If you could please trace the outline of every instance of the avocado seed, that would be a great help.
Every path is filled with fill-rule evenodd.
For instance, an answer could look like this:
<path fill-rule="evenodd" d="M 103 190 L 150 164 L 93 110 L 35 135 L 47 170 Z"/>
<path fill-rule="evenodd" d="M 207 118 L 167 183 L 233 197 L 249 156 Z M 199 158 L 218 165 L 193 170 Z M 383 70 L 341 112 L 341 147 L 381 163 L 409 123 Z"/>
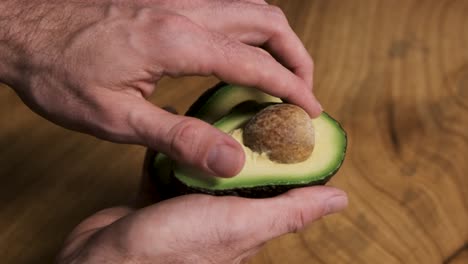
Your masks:
<path fill-rule="evenodd" d="M 307 113 L 300 107 L 290 104 L 276 104 L 267 107 L 260 111 L 250 120 L 246 124 L 243 131 L 243 144 L 258 153 L 266 153 L 270 160 L 280 163 L 296 163 L 304 161 L 309 158 L 313 150 L 315 141 L 314 130 L 311 120 Z"/>

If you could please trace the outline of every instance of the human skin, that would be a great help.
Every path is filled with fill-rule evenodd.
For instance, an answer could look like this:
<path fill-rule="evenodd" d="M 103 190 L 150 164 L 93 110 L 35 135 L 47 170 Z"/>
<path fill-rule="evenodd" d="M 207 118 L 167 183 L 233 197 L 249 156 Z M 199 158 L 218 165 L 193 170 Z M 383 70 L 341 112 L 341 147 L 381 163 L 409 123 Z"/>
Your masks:
<path fill-rule="evenodd" d="M 216 0 L 136 0 L 132 1 L 106 0 L 95 1 L 27 0 L 1 0 L 0 5 L 0 81 L 11 86 L 28 106 L 42 116 L 62 126 L 116 142 L 144 145 L 163 153 L 180 162 L 196 167 L 210 174 L 223 177 L 229 177 L 238 174 L 246 159 L 239 143 L 227 135 L 207 124 L 192 118 L 174 115 L 155 106 L 146 100 L 154 91 L 156 83 L 164 76 L 176 77 L 188 75 L 213 75 L 226 82 L 255 87 L 304 108 L 313 118 L 322 111 L 312 92 L 313 61 L 299 39 L 290 27 L 285 16 L 279 8 L 267 4 L 261 0 L 238 1 Z"/>
<path fill-rule="evenodd" d="M 260 250 L 264 243 L 283 234 L 300 231 L 307 225 L 325 215 L 338 212 L 346 207 L 348 202 L 346 194 L 342 191 L 332 187 L 320 186 L 296 189 L 279 196 L 267 199 L 249 199 L 237 197 L 218 197 L 206 195 L 188 195 L 162 201 L 152 178 L 158 175 L 151 175 L 147 169 L 151 165 L 156 154 L 152 151 L 147 151 L 143 173 L 138 194 L 130 207 L 114 207 L 97 213 L 80 223 L 68 237 L 57 259 L 58 264 L 81 263 L 173 263 L 219 263 L 228 264 L 243 263 Z"/>
<path fill-rule="evenodd" d="M 249 199 L 237 197 L 216 197 L 207 195 L 193 194 L 170 199 L 138 209 L 126 207 L 117 207 L 104 210 L 90 217 L 77 226 L 67 240 L 57 260 L 58 264 L 83 263 L 195 263 L 199 264 L 212 263 L 232 264 L 245 262 L 252 256 L 268 241 L 283 234 L 300 231 L 308 224 L 325 215 L 338 212 L 347 206 L 347 198 L 345 193 L 332 187 L 316 186 L 292 190 L 277 197 L 266 199 Z"/>
<path fill-rule="evenodd" d="M 193 118 L 175 115 L 153 105 L 146 100 L 154 91 L 156 83 L 164 76 L 176 77 L 188 75 L 213 75 L 226 82 L 255 87 L 301 107 L 313 117 L 322 111 L 312 92 L 312 60 L 304 47 L 289 26 L 282 11 L 259 0 L 242 1 L 212 0 L 69 1 L 55 0 L 1 0 L 0 5 L 0 81 L 13 88 L 30 108 L 47 119 L 64 127 L 116 142 L 143 145 L 166 154 L 173 159 L 196 167 L 216 176 L 227 177 L 235 175 L 242 167 L 245 159 L 242 149 L 235 140 L 209 125 Z M 215 197 L 203 195 L 187 195 L 139 208 L 119 207 L 104 210 L 88 218 L 73 231 L 58 258 L 58 263 L 239 263 L 253 254 L 267 241 L 277 236 L 297 230 L 322 216 L 343 209 L 347 203 L 346 194 L 334 188 L 321 186 L 294 190 L 275 198 L 254 200 L 236 197 Z"/>

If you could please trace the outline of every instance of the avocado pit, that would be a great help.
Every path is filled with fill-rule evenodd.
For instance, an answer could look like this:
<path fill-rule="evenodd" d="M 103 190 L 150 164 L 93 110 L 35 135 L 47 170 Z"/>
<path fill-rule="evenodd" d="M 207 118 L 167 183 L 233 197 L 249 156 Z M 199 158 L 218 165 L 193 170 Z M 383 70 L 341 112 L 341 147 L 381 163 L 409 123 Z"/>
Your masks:
<path fill-rule="evenodd" d="M 275 104 L 267 107 L 259 112 L 247 122 L 243 130 L 243 144 L 259 154 L 265 153 L 271 161 L 288 164 L 302 162 L 306 160 L 311 156 L 315 143 L 315 137 L 314 128 L 310 118 L 306 112 L 300 107 L 290 104 Z"/>

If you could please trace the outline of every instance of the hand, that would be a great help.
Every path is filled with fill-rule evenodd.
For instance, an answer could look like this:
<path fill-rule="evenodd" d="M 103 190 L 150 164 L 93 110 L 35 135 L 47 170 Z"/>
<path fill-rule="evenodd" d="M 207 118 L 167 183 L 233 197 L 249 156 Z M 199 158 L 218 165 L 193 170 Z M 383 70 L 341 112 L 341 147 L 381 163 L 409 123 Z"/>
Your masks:
<path fill-rule="evenodd" d="M 259 0 L 241 1 L 209 0 L 91 1 L 61 1 L 41 0 L 33 1 L 3 0 L 0 4 L 0 80 L 13 87 L 26 104 L 46 118 L 65 127 L 90 134 L 111 141 L 144 145 L 169 155 L 172 159 L 195 166 L 211 174 L 222 176 L 234 176 L 242 167 L 245 159 L 239 144 L 230 137 L 203 122 L 191 118 L 174 115 L 156 107 L 145 99 L 154 92 L 156 82 L 165 75 L 175 77 L 186 75 L 214 75 L 227 82 L 256 87 L 268 93 L 285 99 L 304 108 L 312 116 L 319 115 L 321 108 L 311 92 L 312 80 L 312 61 L 305 48 L 289 26 L 282 11 Z M 266 47 L 266 52 L 256 46 Z"/>
<path fill-rule="evenodd" d="M 339 211 L 347 205 L 346 195 L 341 191 L 331 187 L 318 186 L 292 190 L 278 197 L 266 199 L 248 199 L 236 197 L 217 197 L 205 195 L 187 195 L 164 201 L 136 211 L 128 208 L 113 208 L 102 211 L 92 216 L 80 224 L 69 237 L 58 259 L 59 264 L 78 263 L 176 263 L 241 263 L 257 252 L 264 243 L 280 235 L 300 230 L 307 224 L 325 215 Z"/>

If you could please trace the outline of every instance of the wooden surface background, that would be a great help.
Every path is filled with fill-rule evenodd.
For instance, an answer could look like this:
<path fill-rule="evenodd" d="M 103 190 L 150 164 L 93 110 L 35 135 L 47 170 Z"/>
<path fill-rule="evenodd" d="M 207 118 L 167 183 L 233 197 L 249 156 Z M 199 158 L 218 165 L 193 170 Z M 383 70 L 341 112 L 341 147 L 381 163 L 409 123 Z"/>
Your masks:
<path fill-rule="evenodd" d="M 295 30 L 315 59 L 315 92 L 328 112 L 341 121 L 349 135 L 349 149 L 343 170 L 329 183 L 348 191 L 351 205 L 344 213 L 324 218 L 299 233 L 284 236 L 269 243 L 250 263 L 468 263 L 468 0 L 357 0 L 351 1 L 335 0 L 273 1 L 283 8 Z M 10 89 L 0 86 L 0 263 L 51 263 L 65 235 L 81 220 L 99 209 L 127 202 L 136 193 L 144 152 L 143 147 L 113 144 L 62 129 L 37 116 L 24 106 Z M 163 79 L 151 101 L 159 105 L 172 104 L 181 112 L 205 89 L 217 81 L 210 78 L 185 78 L 177 80 Z"/>

